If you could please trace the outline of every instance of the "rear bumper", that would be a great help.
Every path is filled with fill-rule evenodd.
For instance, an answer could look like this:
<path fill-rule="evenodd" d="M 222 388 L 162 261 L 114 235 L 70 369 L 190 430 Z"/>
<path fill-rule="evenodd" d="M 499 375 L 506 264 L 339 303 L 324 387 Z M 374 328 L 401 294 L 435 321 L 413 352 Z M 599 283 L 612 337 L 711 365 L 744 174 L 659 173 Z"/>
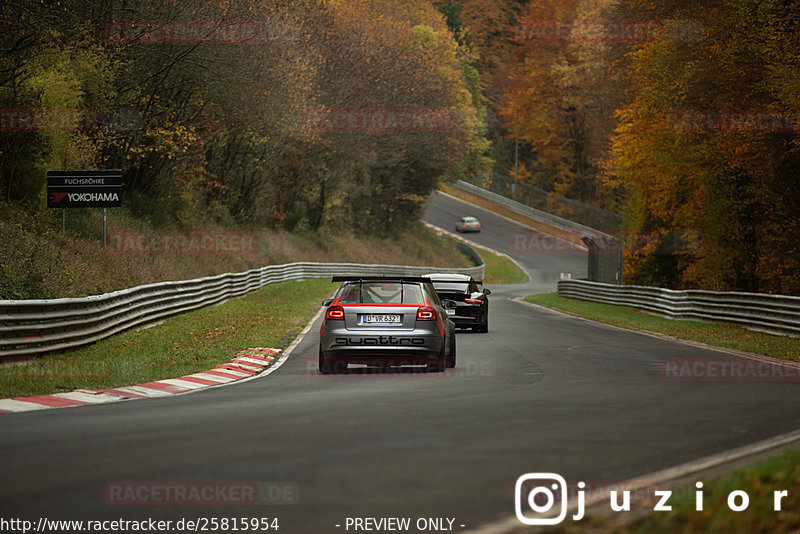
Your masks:
<path fill-rule="evenodd" d="M 457 315 L 449 316 L 449 319 L 458 327 L 463 327 L 476 326 L 484 323 L 486 315 L 489 311 L 476 307 L 474 308 L 470 308 L 463 310 L 463 313 L 474 314 L 476 316 L 466 315 Z M 462 313 L 462 310 L 458 311 Z"/>
<path fill-rule="evenodd" d="M 463 327 L 476 326 L 484 322 L 482 317 L 450 317 L 451 321 L 455 323 L 456 327 Z"/>
<path fill-rule="evenodd" d="M 435 361 L 442 352 L 444 340 L 440 335 L 422 334 L 411 332 L 369 332 L 355 334 L 351 331 L 333 331 L 324 333 L 320 340 L 320 349 L 324 357 L 347 362 L 367 364 L 379 362 L 388 363 L 396 365 L 407 364 L 424 364 Z"/>
<path fill-rule="evenodd" d="M 365 353 L 351 352 L 332 351 L 327 354 L 323 351 L 324 357 L 334 362 L 338 361 L 355 364 L 393 366 L 416 365 L 425 365 L 435 363 L 438 359 L 438 355 L 434 355 L 427 353 L 386 353 L 388 352 L 379 353 L 363 352 Z"/>

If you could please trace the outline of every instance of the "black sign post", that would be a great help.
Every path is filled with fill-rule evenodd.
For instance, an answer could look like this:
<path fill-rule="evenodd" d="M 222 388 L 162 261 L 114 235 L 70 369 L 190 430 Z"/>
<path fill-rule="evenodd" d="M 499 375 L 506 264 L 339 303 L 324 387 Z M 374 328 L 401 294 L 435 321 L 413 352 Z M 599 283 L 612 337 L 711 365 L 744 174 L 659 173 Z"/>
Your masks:
<path fill-rule="evenodd" d="M 65 208 L 81 208 L 100 207 L 104 208 L 103 225 L 103 238 L 104 250 L 106 246 L 106 207 L 121 207 L 123 190 L 122 177 L 122 171 L 118 169 L 95 171 L 74 170 L 64 171 L 47 171 L 47 204 L 49 208 L 62 208 L 62 235 L 65 230 Z"/>

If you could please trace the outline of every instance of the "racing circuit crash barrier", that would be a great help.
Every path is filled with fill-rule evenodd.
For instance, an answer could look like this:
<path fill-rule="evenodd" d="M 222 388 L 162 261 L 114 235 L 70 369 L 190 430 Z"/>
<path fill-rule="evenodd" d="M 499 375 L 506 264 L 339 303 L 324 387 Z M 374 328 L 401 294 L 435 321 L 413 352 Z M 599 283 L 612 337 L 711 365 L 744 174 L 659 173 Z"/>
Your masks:
<path fill-rule="evenodd" d="M 588 262 L 587 271 L 588 279 L 592 281 L 618 284 L 622 284 L 623 249 L 615 237 L 600 231 L 518 202 L 501 195 L 476 186 L 465 181 L 459 180 L 453 185 L 458 189 L 491 201 L 515 212 L 550 225 L 559 229 L 580 235 L 581 239 L 588 249 Z"/>
<path fill-rule="evenodd" d="M 645 312 L 674 319 L 687 319 L 734 323 L 753 330 L 779 335 L 800 336 L 800 297 L 757 293 L 719 292 L 700 290 L 673 290 L 655 287 L 639 286 L 623 286 L 571 279 L 558 281 L 558 295 L 576 299 L 634 307 Z"/>
<path fill-rule="evenodd" d="M 0 300 L 0 362 L 7 362 L 49 352 L 84 346 L 132 328 L 154 323 L 163 319 L 230 299 L 278 282 L 330 277 L 336 275 L 391 276 L 396 275 L 417 276 L 429 273 L 457 273 L 470 275 L 478 279 L 483 279 L 485 267 L 481 259 L 479 266 L 468 268 L 442 268 L 407 266 L 307 262 L 268 266 L 239 273 L 230 273 L 184 281 L 159 282 L 90 297 L 37 300 Z"/>

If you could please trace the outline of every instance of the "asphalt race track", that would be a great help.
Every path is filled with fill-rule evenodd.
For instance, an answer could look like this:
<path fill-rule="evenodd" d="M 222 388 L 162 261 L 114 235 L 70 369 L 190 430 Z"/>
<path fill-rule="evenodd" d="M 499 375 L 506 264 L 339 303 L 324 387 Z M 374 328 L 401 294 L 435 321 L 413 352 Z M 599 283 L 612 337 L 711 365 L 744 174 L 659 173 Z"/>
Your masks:
<path fill-rule="evenodd" d="M 213 517 L 278 518 L 282 533 L 346 533 L 346 517 L 454 518 L 455 532 L 514 515 L 513 484 L 526 472 L 557 472 L 569 480 L 614 482 L 645 474 L 800 428 L 800 397 L 796 382 L 716 382 L 666 380 L 661 371 L 664 358 L 702 360 L 723 354 L 583 321 L 510 300 L 527 293 L 553 290 L 561 271 L 584 277 L 586 259 L 582 251 L 520 249 L 516 244 L 521 226 L 439 194 L 433 198 L 425 220 L 450 230 L 458 216 L 476 215 L 485 229 L 467 238 L 512 255 L 530 272 L 531 282 L 521 286 L 491 287 L 489 334 L 458 333 L 458 367 L 442 375 L 411 372 L 366 374 L 354 368 L 345 376 L 320 376 L 316 370 L 318 322 L 283 366 L 265 378 L 188 395 L 84 407 L 2 415 L 0 421 L 0 517 L 86 519 Z M 229 481 L 290 488 L 280 504 L 220 506 L 122 505 L 109 501 L 106 489 L 122 483 L 203 483 Z"/>

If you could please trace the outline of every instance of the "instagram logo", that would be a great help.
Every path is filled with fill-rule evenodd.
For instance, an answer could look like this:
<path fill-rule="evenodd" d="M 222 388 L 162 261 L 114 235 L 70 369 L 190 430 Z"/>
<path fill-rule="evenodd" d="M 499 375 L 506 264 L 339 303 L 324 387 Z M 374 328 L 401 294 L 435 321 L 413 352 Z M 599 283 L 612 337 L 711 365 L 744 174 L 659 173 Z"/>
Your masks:
<path fill-rule="evenodd" d="M 560 475 L 553 473 L 529 473 L 521 476 L 516 480 L 514 497 L 515 503 L 515 512 L 518 520 L 527 525 L 555 525 L 560 523 L 566 518 L 568 497 L 566 480 Z M 552 513 L 558 496 L 558 514 L 554 518 Z M 535 515 L 523 511 L 523 504 L 527 504 L 528 507 Z"/>
<path fill-rule="evenodd" d="M 609 484 L 604 481 L 596 482 L 594 490 L 587 490 L 587 484 L 582 481 L 568 485 L 566 480 L 560 475 L 552 473 L 529 473 L 518 477 L 514 489 L 515 511 L 518 520 L 526 525 L 557 525 L 564 521 L 569 509 L 576 509 L 571 519 L 578 522 L 585 517 L 587 504 L 595 507 L 607 499 L 611 512 L 631 512 L 632 494 L 637 502 L 652 504 L 652 512 L 669 512 L 673 510 L 670 500 L 673 496 L 673 490 L 661 489 L 663 484 L 646 479 L 637 479 Z M 727 503 L 729 511 L 741 512 L 747 509 L 750 504 L 750 498 L 745 490 L 733 490 L 728 494 Z M 696 512 L 704 511 L 704 483 L 699 481 L 695 483 L 696 490 L 694 498 Z M 788 490 L 775 490 L 773 494 L 773 511 L 778 512 L 782 511 L 782 500 L 788 496 Z M 575 495 L 569 495 L 568 489 L 576 488 Z M 681 494 L 674 502 L 682 502 Z M 592 491 L 587 501 L 587 491 Z"/>

